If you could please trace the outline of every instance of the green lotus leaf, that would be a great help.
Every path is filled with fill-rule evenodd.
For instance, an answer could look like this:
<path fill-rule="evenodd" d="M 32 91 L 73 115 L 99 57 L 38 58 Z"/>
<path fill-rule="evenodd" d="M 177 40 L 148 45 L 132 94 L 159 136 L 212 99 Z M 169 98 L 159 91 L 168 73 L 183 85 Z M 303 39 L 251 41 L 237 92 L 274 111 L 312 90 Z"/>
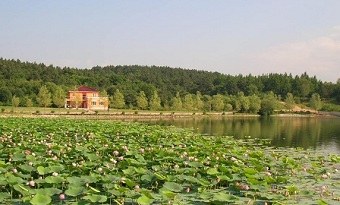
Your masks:
<path fill-rule="evenodd" d="M 94 161 L 99 159 L 101 157 L 96 154 L 91 154 L 87 153 L 83 155 L 86 156 L 90 161 Z"/>
<path fill-rule="evenodd" d="M 151 204 L 153 201 L 153 199 L 151 199 L 144 195 L 143 195 L 137 199 L 138 204 L 145 205 Z"/>
<path fill-rule="evenodd" d="M 51 170 L 47 167 L 38 166 L 37 169 L 37 170 L 40 176 L 41 175 L 44 175 L 50 172 L 48 171 Z"/>
<path fill-rule="evenodd" d="M 95 183 L 99 180 L 95 177 L 93 176 L 81 176 L 81 179 L 83 179 L 85 183 Z"/>
<path fill-rule="evenodd" d="M 76 197 L 77 196 L 83 193 L 84 189 L 83 187 L 69 187 L 65 192 L 65 194 Z"/>
<path fill-rule="evenodd" d="M 89 195 L 82 198 L 85 199 L 89 200 L 93 203 L 98 203 L 96 202 L 103 203 L 107 201 L 107 196 L 102 195 L 98 195 L 92 194 L 93 195 Z"/>
<path fill-rule="evenodd" d="M 126 178 L 125 181 L 126 184 L 130 187 L 134 187 L 137 183 L 133 181 L 130 179 Z"/>
<path fill-rule="evenodd" d="M 31 172 L 35 170 L 35 168 L 31 166 L 25 164 L 23 165 L 18 166 L 18 169 L 19 167 L 22 171 Z"/>
<path fill-rule="evenodd" d="M 9 175 L 7 179 L 7 182 L 12 185 L 16 184 L 20 184 L 24 183 L 24 180 L 22 178 L 14 176 L 15 175 Z"/>
<path fill-rule="evenodd" d="M 6 198 L 7 199 L 11 197 L 11 195 L 7 192 L 0 192 L 0 201 L 4 202 Z"/>
<path fill-rule="evenodd" d="M 210 182 L 202 178 L 198 179 L 198 182 L 203 186 L 210 186 L 211 185 Z"/>
<path fill-rule="evenodd" d="M 188 165 L 192 167 L 201 167 L 204 165 L 202 163 L 196 162 L 189 162 Z"/>
<path fill-rule="evenodd" d="M 5 167 L 6 165 L 7 164 L 3 161 L 0 161 L 0 167 Z"/>
<path fill-rule="evenodd" d="M 60 165 L 54 165 L 56 166 L 51 166 L 47 167 L 49 168 L 49 173 L 53 173 L 54 172 L 59 173 L 63 171 L 64 170 L 64 166 Z"/>
<path fill-rule="evenodd" d="M 50 196 L 45 195 L 41 194 L 36 194 L 30 201 L 31 204 L 36 205 L 45 205 L 50 204 L 52 200 Z"/>
<path fill-rule="evenodd" d="M 204 191 L 200 193 L 199 196 L 201 198 L 207 200 L 213 197 L 214 195 L 211 193 Z"/>
<path fill-rule="evenodd" d="M 35 161 L 36 160 L 35 157 L 36 156 L 30 155 L 26 155 L 26 161 Z"/>
<path fill-rule="evenodd" d="M 178 193 L 171 192 L 173 191 L 165 190 L 160 189 L 160 193 L 168 198 L 172 198 L 171 199 L 175 197 L 177 194 Z"/>
<path fill-rule="evenodd" d="M 76 186 L 79 185 L 77 186 L 81 186 L 85 184 L 85 180 L 79 177 L 78 177 L 72 176 L 74 177 L 67 177 L 67 179 L 66 179 L 68 183 L 72 184 Z"/>
<path fill-rule="evenodd" d="M 200 183 L 198 179 L 194 177 L 185 175 L 184 174 L 183 179 L 184 179 L 192 183 Z"/>
<path fill-rule="evenodd" d="M 132 176 L 133 175 L 135 171 L 133 167 L 129 167 L 128 169 L 122 170 L 124 174 L 128 176 Z"/>
<path fill-rule="evenodd" d="M 25 156 L 27 156 L 23 153 L 15 153 L 12 157 L 12 161 L 22 161 L 26 159 Z"/>
<path fill-rule="evenodd" d="M 244 170 L 246 174 L 253 175 L 257 173 L 257 170 L 252 168 L 245 168 Z"/>
<path fill-rule="evenodd" d="M 64 181 L 66 180 L 62 177 L 58 176 L 49 176 L 45 178 L 46 183 L 55 184 L 59 184 L 63 182 Z"/>
<path fill-rule="evenodd" d="M 233 195 L 223 193 L 219 192 L 221 193 L 214 194 L 213 199 L 214 200 L 224 202 L 235 202 L 238 198 Z"/>
<path fill-rule="evenodd" d="M 210 175 L 215 175 L 219 174 L 218 170 L 214 168 L 210 168 L 207 170 L 207 174 Z"/>
<path fill-rule="evenodd" d="M 141 167 L 134 167 L 135 172 L 139 174 L 144 174 L 148 171 L 147 170 Z"/>
<path fill-rule="evenodd" d="M 156 175 L 152 174 L 146 174 L 141 176 L 141 180 L 150 182 L 154 181 L 158 180 L 157 179 Z"/>
<path fill-rule="evenodd" d="M 8 182 L 4 177 L 0 177 L 0 185 L 4 186 L 8 184 Z"/>
<path fill-rule="evenodd" d="M 163 186 L 163 188 L 164 188 L 171 191 L 176 192 L 181 192 L 183 190 L 183 186 L 177 183 L 173 182 L 165 182 Z"/>
<path fill-rule="evenodd" d="M 146 164 L 145 162 L 141 162 L 134 159 L 128 158 L 125 160 L 129 163 L 128 164 L 135 166 L 142 166 Z"/>
<path fill-rule="evenodd" d="M 51 196 L 62 193 L 62 190 L 55 188 L 46 188 L 42 189 L 37 189 L 36 192 L 37 194 L 48 195 L 46 196 Z"/>

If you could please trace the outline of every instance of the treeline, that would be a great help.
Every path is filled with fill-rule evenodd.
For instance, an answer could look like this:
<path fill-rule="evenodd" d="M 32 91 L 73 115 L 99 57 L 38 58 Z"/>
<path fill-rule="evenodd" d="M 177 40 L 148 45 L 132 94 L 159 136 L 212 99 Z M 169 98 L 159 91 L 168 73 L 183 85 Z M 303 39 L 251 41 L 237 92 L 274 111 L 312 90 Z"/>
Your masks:
<path fill-rule="evenodd" d="M 286 100 L 289 95 L 295 103 L 308 102 L 316 95 L 325 102 L 340 103 L 340 83 L 321 82 L 315 76 L 311 77 L 304 73 L 299 76 L 293 76 L 289 74 L 277 74 L 273 73 L 259 76 L 247 75 L 240 75 L 234 76 L 213 72 L 154 66 L 141 66 L 137 65 L 125 66 L 107 66 L 103 67 L 97 66 L 90 69 L 79 69 L 66 67 L 62 68 L 51 65 L 46 65 L 39 63 L 22 62 L 18 60 L 11 60 L 0 58 L 0 105 L 12 105 L 13 96 L 19 99 L 19 106 L 27 106 L 27 100 L 34 106 L 39 105 L 38 91 L 45 85 L 51 95 L 51 102 L 49 106 L 56 106 L 52 99 L 56 90 L 63 90 L 65 97 L 68 90 L 85 85 L 101 91 L 111 97 L 111 107 L 115 108 L 150 109 L 160 110 L 164 109 L 181 110 L 206 110 L 246 112 L 253 112 L 257 110 L 246 105 L 247 101 L 264 103 L 267 98 L 274 98 L 278 101 Z M 142 106 L 140 100 L 148 102 Z M 202 107 L 198 99 L 203 101 Z M 242 105 L 244 98 L 246 102 Z"/>

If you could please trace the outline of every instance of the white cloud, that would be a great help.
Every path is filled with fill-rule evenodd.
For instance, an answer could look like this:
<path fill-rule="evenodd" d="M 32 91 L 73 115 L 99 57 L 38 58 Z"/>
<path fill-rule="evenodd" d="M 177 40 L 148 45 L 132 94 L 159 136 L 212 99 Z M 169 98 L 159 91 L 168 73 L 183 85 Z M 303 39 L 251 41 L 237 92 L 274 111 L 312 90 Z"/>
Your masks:
<path fill-rule="evenodd" d="M 249 58 L 256 69 L 264 71 L 264 73 L 275 73 L 279 72 L 281 73 L 285 72 L 299 75 L 304 72 L 310 75 L 315 75 L 320 79 L 324 81 L 330 81 L 335 82 L 340 76 L 340 26 L 338 26 L 333 28 L 331 32 L 327 35 L 304 41 L 278 45 L 266 49 L 255 54 L 250 55 Z"/>

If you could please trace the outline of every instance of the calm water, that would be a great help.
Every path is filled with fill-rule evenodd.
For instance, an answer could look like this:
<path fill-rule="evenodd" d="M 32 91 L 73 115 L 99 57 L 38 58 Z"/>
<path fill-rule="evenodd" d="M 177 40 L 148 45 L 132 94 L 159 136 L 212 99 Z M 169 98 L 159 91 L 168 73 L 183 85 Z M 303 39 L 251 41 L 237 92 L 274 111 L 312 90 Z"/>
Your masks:
<path fill-rule="evenodd" d="M 313 118 L 305 117 L 255 118 L 242 118 L 220 117 L 208 117 L 204 118 L 194 118 L 169 120 L 152 120 L 144 121 L 138 120 L 141 122 L 166 126 L 172 125 L 177 127 L 186 128 L 192 128 L 195 132 L 206 135 L 219 136 L 233 136 L 236 138 L 244 138 L 244 136 L 250 136 L 254 138 L 272 139 L 272 146 L 287 147 L 298 147 L 309 148 L 327 153 L 340 154 L 340 118 Z"/>

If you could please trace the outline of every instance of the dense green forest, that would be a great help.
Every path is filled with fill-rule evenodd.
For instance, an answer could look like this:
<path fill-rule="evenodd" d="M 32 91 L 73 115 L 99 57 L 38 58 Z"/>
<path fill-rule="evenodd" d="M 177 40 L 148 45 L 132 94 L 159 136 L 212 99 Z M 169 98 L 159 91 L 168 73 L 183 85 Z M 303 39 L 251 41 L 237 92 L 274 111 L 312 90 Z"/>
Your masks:
<path fill-rule="evenodd" d="M 62 68 L 51 65 L 45 65 L 41 63 L 22 62 L 18 60 L 13 60 L 0 58 L 0 105 L 39 106 L 39 93 L 42 87 L 46 87 L 51 94 L 51 102 L 47 106 L 56 106 L 53 100 L 57 90 L 62 90 L 65 98 L 68 90 L 73 89 L 81 85 L 85 85 L 101 91 L 111 97 L 111 107 L 116 108 L 167 110 L 190 110 L 252 112 L 258 112 L 270 102 L 285 101 L 289 104 L 308 102 L 317 109 L 331 109 L 330 106 L 313 105 L 313 99 L 333 104 L 340 104 L 340 82 L 336 83 L 324 82 L 318 80 L 316 76 L 310 77 L 307 73 L 303 73 L 299 76 L 293 76 L 289 74 L 280 74 L 272 73 L 260 76 L 246 75 L 239 75 L 235 76 L 214 72 L 155 66 L 142 66 L 138 65 L 94 67 L 90 69 L 81 69 L 66 67 Z"/>

